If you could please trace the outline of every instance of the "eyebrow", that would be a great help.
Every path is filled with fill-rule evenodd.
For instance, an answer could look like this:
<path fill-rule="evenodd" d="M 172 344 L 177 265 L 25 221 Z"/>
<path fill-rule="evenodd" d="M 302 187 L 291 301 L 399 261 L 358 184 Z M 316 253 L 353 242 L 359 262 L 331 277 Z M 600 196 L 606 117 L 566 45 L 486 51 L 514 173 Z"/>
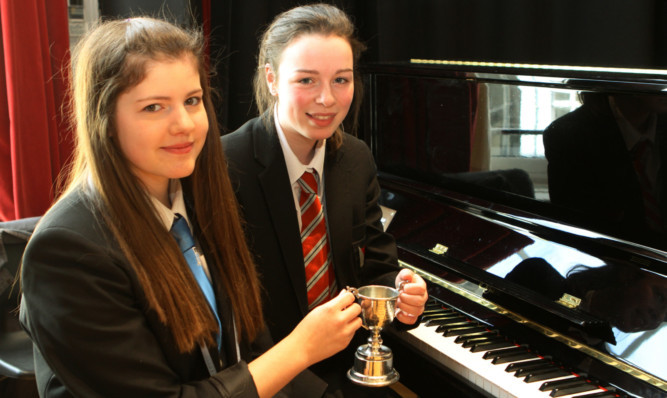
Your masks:
<path fill-rule="evenodd" d="M 308 73 L 315 74 L 319 74 L 319 72 L 315 70 L 302 69 L 298 69 L 294 72 L 303 73 Z M 346 69 L 341 69 L 336 71 L 336 74 L 340 73 L 349 72 L 353 72 L 353 69 L 351 68 L 344 68 Z"/>
<path fill-rule="evenodd" d="M 136 102 L 140 102 L 158 100 L 168 100 L 172 97 L 166 96 L 157 95 L 155 96 L 150 96 L 141 98 L 136 100 Z M 186 96 L 187 97 L 197 94 L 203 93 L 203 89 L 196 89 L 187 93 Z"/>

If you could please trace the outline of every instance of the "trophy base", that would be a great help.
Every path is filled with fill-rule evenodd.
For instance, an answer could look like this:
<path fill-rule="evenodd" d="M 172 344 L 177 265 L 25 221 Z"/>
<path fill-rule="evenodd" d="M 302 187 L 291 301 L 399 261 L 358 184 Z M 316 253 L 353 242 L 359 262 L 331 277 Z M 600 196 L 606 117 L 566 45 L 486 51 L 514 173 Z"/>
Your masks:
<path fill-rule="evenodd" d="M 353 367 L 348 370 L 347 377 L 353 382 L 360 385 L 372 387 L 383 387 L 394 383 L 399 380 L 399 374 L 393 367 L 393 356 L 390 349 L 385 346 L 381 346 L 378 354 L 372 354 L 368 343 L 357 348 Z"/>

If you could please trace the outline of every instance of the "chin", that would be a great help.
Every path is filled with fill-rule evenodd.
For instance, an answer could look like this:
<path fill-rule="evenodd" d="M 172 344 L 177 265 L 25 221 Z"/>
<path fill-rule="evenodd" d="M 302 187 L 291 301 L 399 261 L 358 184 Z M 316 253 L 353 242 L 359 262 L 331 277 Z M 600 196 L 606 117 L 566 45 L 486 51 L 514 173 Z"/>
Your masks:
<path fill-rule="evenodd" d="M 187 177 L 191 175 L 194 171 L 194 167 L 190 167 L 192 168 L 184 168 L 179 170 L 172 173 L 170 178 L 174 179 L 178 179 Z"/>
<path fill-rule="evenodd" d="M 331 138 L 334 134 L 336 130 L 336 128 L 333 129 L 329 131 L 315 130 L 311 130 L 311 132 L 307 136 L 313 140 L 317 140 L 317 141 L 326 139 Z"/>

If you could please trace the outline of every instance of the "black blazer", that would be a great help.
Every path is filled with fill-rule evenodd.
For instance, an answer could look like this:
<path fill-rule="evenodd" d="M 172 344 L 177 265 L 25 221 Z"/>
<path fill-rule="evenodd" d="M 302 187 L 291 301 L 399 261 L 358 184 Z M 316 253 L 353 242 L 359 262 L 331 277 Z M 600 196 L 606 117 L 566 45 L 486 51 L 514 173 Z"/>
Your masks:
<path fill-rule="evenodd" d="M 222 137 L 222 142 L 229 164 L 229 171 L 246 224 L 251 250 L 255 255 L 264 289 L 265 316 L 275 342 L 289 334 L 308 311 L 306 285 L 299 226 L 286 164 L 275 128 L 268 131 L 258 117 L 245 124 L 235 132 Z M 393 285 L 398 266 L 395 241 L 392 236 L 384 232 L 381 223 L 381 210 L 378 204 L 380 193 L 375 164 L 369 149 L 363 141 L 345 133 L 342 147 L 333 153 L 327 152 L 324 164 L 324 193 L 329 236 L 337 282 L 340 288 L 347 286 L 359 287 L 371 283 Z"/>
<path fill-rule="evenodd" d="M 38 389 L 41 397 L 200 397 L 257 397 L 257 392 L 246 364 L 273 344 L 266 330 L 251 344 L 241 344 L 240 353 L 242 360 L 237 362 L 229 301 L 212 274 L 223 328 L 223 355 L 219 355 L 217 347 L 208 347 L 219 373 L 210 376 L 199 348 L 184 354 L 178 352 L 172 336 L 148 304 L 134 270 L 130 266 L 108 228 L 81 192 L 74 191 L 55 204 L 41 220 L 26 248 L 22 272 L 23 299 L 21 309 L 21 322 L 33 340 Z"/>

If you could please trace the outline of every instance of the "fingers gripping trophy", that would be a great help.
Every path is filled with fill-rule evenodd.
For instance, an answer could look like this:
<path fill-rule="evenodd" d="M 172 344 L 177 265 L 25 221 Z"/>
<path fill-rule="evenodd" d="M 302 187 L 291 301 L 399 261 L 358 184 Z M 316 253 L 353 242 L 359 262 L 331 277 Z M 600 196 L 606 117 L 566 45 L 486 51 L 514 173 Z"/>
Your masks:
<path fill-rule="evenodd" d="M 348 370 L 347 377 L 352 381 L 360 385 L 377 387 L 386 386 L 398 381 L 400 375 L 393 367 L 393 354 L 389 347 L 382 345 L 380 334 L 381 330 L 393 321 L 396 313 L 396 302 L 402 287 L 402 283 L 398 290 L 390 287 L 377 285 L 370 285 L 359 288 L 347 287 L 347 290 L 353 293 L 357 299 L 362 309 L 362 325 L 371 332 L 368 343 L 359 346 L 355 353 L 355 359 L 353 367 Z"/>

